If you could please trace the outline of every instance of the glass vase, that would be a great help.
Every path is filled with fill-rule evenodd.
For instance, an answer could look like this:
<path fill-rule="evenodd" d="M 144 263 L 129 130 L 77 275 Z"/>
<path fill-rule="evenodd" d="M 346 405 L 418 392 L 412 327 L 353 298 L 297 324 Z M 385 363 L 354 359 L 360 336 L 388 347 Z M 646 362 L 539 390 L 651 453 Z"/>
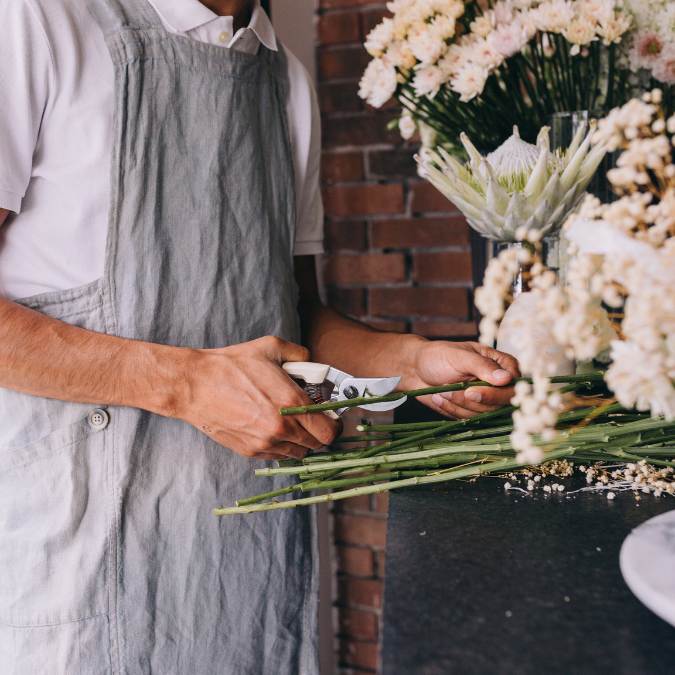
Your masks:
<path fill-rule="evenodd" d="M 543 355 L 552 372 L 557 375 L 571 375 L 575 369 L 575 363 L 565 355 L 565 350 L 556 342 L 549 323 L 540 319 L 540 311 L 536 294 L 530 292 L 529 272 L 526 267 L 521 266 L 512 284 L 511 292 L 513 299 L 506 311 L 498 329 L 496 346 L 498 350 L 511 354 L 523 364 L 526 351 L 534 344 L 538 353 Z M 560 240 L 557 233 L 543 239 L 541 258 L 548 268 L 561 275 Z M 516 242 L 490 242 L 491 254 L 497 256 L 502 250 L 514 248 L 521 249 L 527 244 Z"/>
<path fill-rule="evenodd" d="M 544 238 L 542 242 L 542 260 L 548 268 L 560 274 L 561 264 L 561 245 L 559 231 Z M 529 275 L 526 269 L 521 266 L 512 284 L 511 290 L 514 298 L 522 293 L 529 291 Z M 526 245 L 520 242 L 508 242 L 488 240 L 489 254 L 489 258 L 497 257 L 503 250 L 511 248 L 522 249 Z"/>

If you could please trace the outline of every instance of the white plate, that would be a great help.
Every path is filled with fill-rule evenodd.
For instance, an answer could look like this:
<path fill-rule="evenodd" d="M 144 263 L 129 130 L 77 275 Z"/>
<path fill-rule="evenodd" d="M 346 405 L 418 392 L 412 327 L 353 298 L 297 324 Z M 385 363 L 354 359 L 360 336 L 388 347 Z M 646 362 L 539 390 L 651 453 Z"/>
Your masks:
<path fill-rule="evenodd" d="M 638 599 L 661 618 L 675 627 L 675 509 L 652 518 L 633 530 L 623 543 L 620 554 L 620 565 L 622 574 L 628 586 Z"/>

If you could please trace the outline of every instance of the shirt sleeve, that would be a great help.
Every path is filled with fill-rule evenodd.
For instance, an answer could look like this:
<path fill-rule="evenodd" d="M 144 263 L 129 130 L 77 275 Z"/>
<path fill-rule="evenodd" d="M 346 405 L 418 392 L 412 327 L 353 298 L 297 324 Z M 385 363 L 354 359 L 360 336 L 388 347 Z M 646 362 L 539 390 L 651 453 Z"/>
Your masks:
<path fill-rule="evenodd" d="M 33 157 L 38 139 L 41 123 L 46 109 L 53 72 L 53 63 L 48 41 L 42 26 L 26 0 L 0 0 L 0 24 L 3 28 L 0 43 L 0 90 L 3 94 L 0 106 L 0 207 L 18 213 L 32 175 Z"/>
<path fill-rule="evenodd" d="M 320 183 L 321 151 L 321 130 L 320 115 L 317 97 L 309 75 L 298 59 L 288 51 L 290 91 L 288 109 L 289 126 L 293 148 L 296 188 L 296 236 L 294 250 L 294 255 L 315 255 L 323 252 L 324 222 L 324 213 Z"/>

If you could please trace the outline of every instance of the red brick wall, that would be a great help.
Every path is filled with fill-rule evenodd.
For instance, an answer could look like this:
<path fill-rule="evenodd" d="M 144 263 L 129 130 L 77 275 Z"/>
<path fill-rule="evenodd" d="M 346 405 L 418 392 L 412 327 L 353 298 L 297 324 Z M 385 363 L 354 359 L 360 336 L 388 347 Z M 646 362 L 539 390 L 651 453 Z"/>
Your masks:
<path fill-rule="evenodd" d="M 327 245 L 324 273 L 330 302 L 339 309 L 374 326 L 389 330 L 412 331 L 431 337 L 466 337 L 476 335 L 470 309 L 471 261 L 468 230 L 463 219 L 441 195 L 417 177 L 413 157 L 416 146 L 403 143 L 397 131 L 387 131 L 387 122 L 396 115 L 392 106 L 382 112 L 366 108 L 357 96 L 358 81 L 369 58 L 361 45 L 365 35 L 384 13 L 384 3 L 370 0 L 319 0 L 317 57 L 319 94 L 323 123 L 323 171 Z M 376 671 L 382 595 L 387 498 L 354 499 L 335 508 L 335 538 L 338 569 L 338 660 L 343 672 L 363 673 Z"/>

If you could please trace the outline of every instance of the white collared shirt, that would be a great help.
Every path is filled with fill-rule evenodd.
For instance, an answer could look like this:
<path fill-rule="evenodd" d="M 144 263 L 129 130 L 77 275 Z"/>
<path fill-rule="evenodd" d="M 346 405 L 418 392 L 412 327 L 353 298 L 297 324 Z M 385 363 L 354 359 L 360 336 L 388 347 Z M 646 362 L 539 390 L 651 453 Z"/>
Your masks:
<path fill-rule="evenodd" d="M 0 57 L 0 207 L 15 212 L 0 229 L 0 295 L 14 299 L 76 287 L 90 282 L 102 276 L 108 223 L 110 156 L 112 146 L 113 68 L 103 37 L 87 8 L 86 0 L 0 0 L 0 24 L 3 28 Z M 320 128 L 318 106 L 308 73 L 287 49 L 290 91 L 287 109 L 293 154 L 297 199 L 296 255 L 312 255 L 322 252 L 323 214 L 319 184 L 320 152 Z M 204 42 L 253 53 L 263 46 L 277 50 L 276 38 L 270 20 L 257 2 L 249 25 L 233 33 L 233 17 L 219 17 L 197 0 L 149 0 L 168 30 Z"/>

